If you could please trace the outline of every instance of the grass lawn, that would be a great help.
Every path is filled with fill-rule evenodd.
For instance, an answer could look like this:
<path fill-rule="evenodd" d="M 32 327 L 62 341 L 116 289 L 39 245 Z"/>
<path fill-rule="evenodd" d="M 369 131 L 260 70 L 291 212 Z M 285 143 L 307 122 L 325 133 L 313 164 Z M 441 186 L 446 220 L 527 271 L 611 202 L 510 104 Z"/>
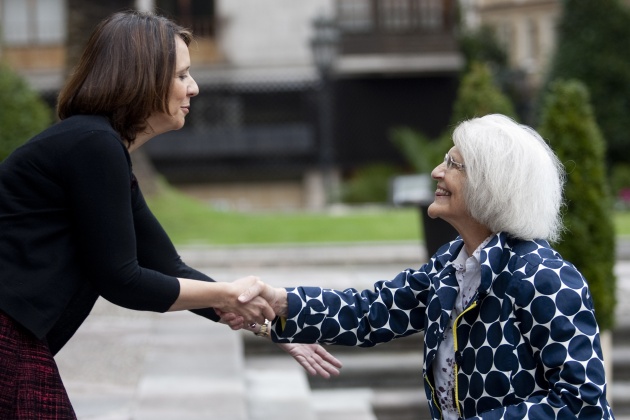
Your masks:
<path fill-rule="evenodd" d="M 169 189 L 164 193 L 148 200 L 150 207 L 176 245 L 202 244 L 216 245 L 247 244 L 302 243 L 420 240 L 420 219 L 417 208 L 406 208 L 367 210 L 328 213 L 298 212 L 276 212 L 246 213 L 217 211 L 194 199 L 180 193 L 175 190 Z"/>
<path fill-rule="evenodd" d="M 615 227 L 617 235 L 620 236 L 630 237 L 630 211 L 626 211 L 622 212 L 616 212 L 614 216 Z"/>
<path fill-rule="evenodd" d="M 268 213 L 244 213 L 216 211 L 198 201 L 180 193 L 173 189 L 167 188 L 164 193 L 148 200 L 151 208 L 173 241 L 178 245 L 204 244 L 209 245 L 301 243 L 420 240 L 421 236 L 419 212 L 414 208 L 400 208 L 350 211 L 335 213 L 286 212 Z M 620 212 L 615 214 L 615 227 L 618 235 L 630 236 L 630 212 Z"/>

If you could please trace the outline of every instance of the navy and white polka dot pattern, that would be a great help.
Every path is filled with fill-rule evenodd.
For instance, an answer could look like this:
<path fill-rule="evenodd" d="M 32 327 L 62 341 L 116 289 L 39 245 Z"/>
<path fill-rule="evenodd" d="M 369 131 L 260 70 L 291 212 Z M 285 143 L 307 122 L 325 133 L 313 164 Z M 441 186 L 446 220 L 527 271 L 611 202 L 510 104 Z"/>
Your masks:
<path fill-rule="evenodd" d="M 605 397 L 606 387 L 598 327 L 594 315 L 591 297 L 585 280 L 573 265 L 565 261 L 544 241 L 516 241 L 501 233 L 492 238 L 481 252 L 481 284 L 474 299 L 455 321 L 456 381 L 458 407 L 463 418 L 509 419 L 593 419 L 614 418 Z M 441 248 L 432 259 L 418 270 L 404 270 L 391 281 L 378 281 L 372 290 L 358 291 L 354 289 L 339 291 L 310 287 L 288 289 L 288 315 L 283 329 L 280 322 L 273 322 L 272 337 L 277 342 L 315 342 L 368 347 L 424 330 L 424 370 L 425 386 L 433 418 L 440 419 L 440 409 L 432 393 L 432 364 L 448 323 L 457 295 L 457 282 L 452 261 L 464 244 L 460 238 Z"/>

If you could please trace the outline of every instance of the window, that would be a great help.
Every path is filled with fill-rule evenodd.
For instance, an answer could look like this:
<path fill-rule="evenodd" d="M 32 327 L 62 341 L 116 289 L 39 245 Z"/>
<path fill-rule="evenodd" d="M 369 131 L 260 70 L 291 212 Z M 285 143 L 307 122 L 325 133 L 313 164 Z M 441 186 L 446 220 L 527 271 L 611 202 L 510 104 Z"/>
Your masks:
<path fill-rule="evenodd" d="M 525 52 L 526 65 L 535 66 L 538 64 L 540 53 L 540 48 L 539 29 L 537 23 L 534 19 L 528 19 L 526 29 L 527 32 L 526 37 L 526 54 Z"/>
<path fill-rule="evenodd" d="M 337 3 L 338 7 L 337 14 L 339 25 L 343 31 L 350 32 L 364 32 L 372 30 L 372 17 L 371 2 L 367 0 L 344 0 Z"/>
<path fill-rule="evenodd" d="M 376 21 L 378 21 L 379 30 L 390 33 L 415 32 L 430 30 L 439 30 L 443 28 L 444 0 L 338 0 L 337 5 L 337 10 L 340 27 L 346 32 L 369 32 L 374 30 Z"/>
<path fill-rule="evenodd" d="M 443 24 L 443 5 L 442 0 L 426 0 L 419 3 L 420 21 L 420 25 L 422 28 L 433 29 L 440 29 Z"/>
<path fill-rule="evenodd" d="M 0 23 L 4 43 L 9 46 L 30 45 L 37 44 L 41 45 L 62 44 L 65 40 L 66 17 L 65 13 L 66 7 L 64 0 L 1 0 L 3 8 Z"/>
<path fill-rule="evenodd" d="M 179 24 L 187 28 L 191 29 L 196 37 L 214 37 L 216 32 L 215 21 L 215 2 L 212 0 L 156 0 L 155 3 L 157 11 L 170 17 Z"/>

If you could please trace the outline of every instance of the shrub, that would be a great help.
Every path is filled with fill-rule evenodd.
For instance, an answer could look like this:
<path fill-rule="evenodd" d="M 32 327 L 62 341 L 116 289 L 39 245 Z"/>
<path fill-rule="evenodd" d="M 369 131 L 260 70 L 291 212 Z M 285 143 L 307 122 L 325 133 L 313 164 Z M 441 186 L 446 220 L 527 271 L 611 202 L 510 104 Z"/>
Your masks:
<path fill-rule="evenodd" d="M 566 207 L 564 217 L 565 231 L 556 247 L 566 260 L 573 262 L 588 281 L 593 298 L 597 319 L 602 330 L 611 329 L 614 323 L 614 316 L 616 281 L 614 273 L 615 255 L 615 234 L 612 213 L 612 202 L 606 181 L 604 167 L 605 143 L 596 121 L 589 100 L 589 93 L 584 84 L 576 80 L 565 81 L 559 80 L 552 84 L 544 102 L 541 124 L 539 131 L 542 136 L 547 139 L 566 169 L 567 175 L 565 190 Z"/>
<path fill-rule="evenodd" d="M 452 130 L 460 121 L 493 113 L 500 113 L 515 118 L 515 113 L 510 99 L 502 93 L 495 83 L 488 65 L 477 62 L 471 64 L 470 70 L 463 76 L 455 103 L 450 127 L 436 139 L 429 139 L 422 133 L 407 127 L 398 127 L 391 130 L 390 139 L 417 173 L 428 173 L 443 160 L 444 156 L 453 145 L 452 140 Z"/>
<path fill-rule="evenodd" d="M 508 71 L 508 55 L 506 50 L 501 44 L 496 34 L 495 29 L 487 25 L 483 25 L 478 28 L 465 30 L 459 36 L 458 43 L 465 62 L 463 73 L 469 72 L 473 63 L 484 62 L 493 70 L 498 73 L 504 73 Z"/>
<path fill-rule="evenodd" d="M 573 0 L 564 0 L 563 14 L 558 27 L 558 40 L 549 75 L 549 82 L 559 79 L 577 79 L 584 83 L 588 89 L 597 121 L 607 142 L 607 157 L 610 161 L 630 163 L 630 154 L 626 153 L 630 145 L 630 121 L 628 115 L 630 92 L 630 49 L 627 41 L 630 37 L 630 10 L 618 0 L 599 0 L 595 1 Z"/>
<path fill-rule="evenodd" d="M 398 168 L 391 165 L 383 164 L 371 164 L 358 169 L 354 175 L 347 181 L 343 184 L 341 193 L 343 202 L 348 203 L 386 203 L 389 198 L 390 179 L 399 172 Z"/>
<path fill-rule="evenodd" d="M 34 135 L 48 126 L 52 120 L 52 113 L 48 106 L 27 84 L 24 80 L 4 65 L 0 64 L 0 111 L 0 157 L 0 161 L 4 160 L 13 150 Z"/>
<path fill-rule="evenodd" d="M 407 161 L 416 173 L 429 173 L 443 160 L 444 156 L 453 145 L 451 139 L 450 135 L 443 135 L 437 139 L 431 140 L 422 133 L 411 128 L 407 127 L 398 127 L 391 130 L 390 135 L 390 139 L 397 148 L 405 157 Z"/>
<path fill-rule="evenodd" d="M 516 114 L 513 105 L 508 97 L 498 88 L 493 79 L 492 74 L 488 65 L 480 62 L 472 64 L 469 72 L 464 75 L 462 79 L 454 106 L 451 121 L 453 126 L 462 121 L 472 118 L 494 113 L 499 113 L 516 119 Z"/>

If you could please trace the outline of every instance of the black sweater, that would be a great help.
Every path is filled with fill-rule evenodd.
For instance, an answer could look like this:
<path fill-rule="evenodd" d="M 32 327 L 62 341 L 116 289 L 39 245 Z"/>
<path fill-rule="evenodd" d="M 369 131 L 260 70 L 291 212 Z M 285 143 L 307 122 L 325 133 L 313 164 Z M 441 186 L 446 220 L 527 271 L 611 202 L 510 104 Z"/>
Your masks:
<path fill-rule="evenodd" d="M 53 354 L 61 348 L 84 320 L 99 295 L 113 303 L 130 309 L 165 312 L 179 296 L 179 284 L 175 276 L 208 281 L 213 280 L 183 263 L 170 240 L 147 206 L 132 172 L 130 157 L 123 143 L 106 118 L 95 116 L 74 116 L 56 124 L 41 133 L 13 152 L 0 166 L 0 309 L 40 338 L 48 338 Z M 195 311 L 201 315 L 216 320 L 216 314 L 210 309 Z"/>

